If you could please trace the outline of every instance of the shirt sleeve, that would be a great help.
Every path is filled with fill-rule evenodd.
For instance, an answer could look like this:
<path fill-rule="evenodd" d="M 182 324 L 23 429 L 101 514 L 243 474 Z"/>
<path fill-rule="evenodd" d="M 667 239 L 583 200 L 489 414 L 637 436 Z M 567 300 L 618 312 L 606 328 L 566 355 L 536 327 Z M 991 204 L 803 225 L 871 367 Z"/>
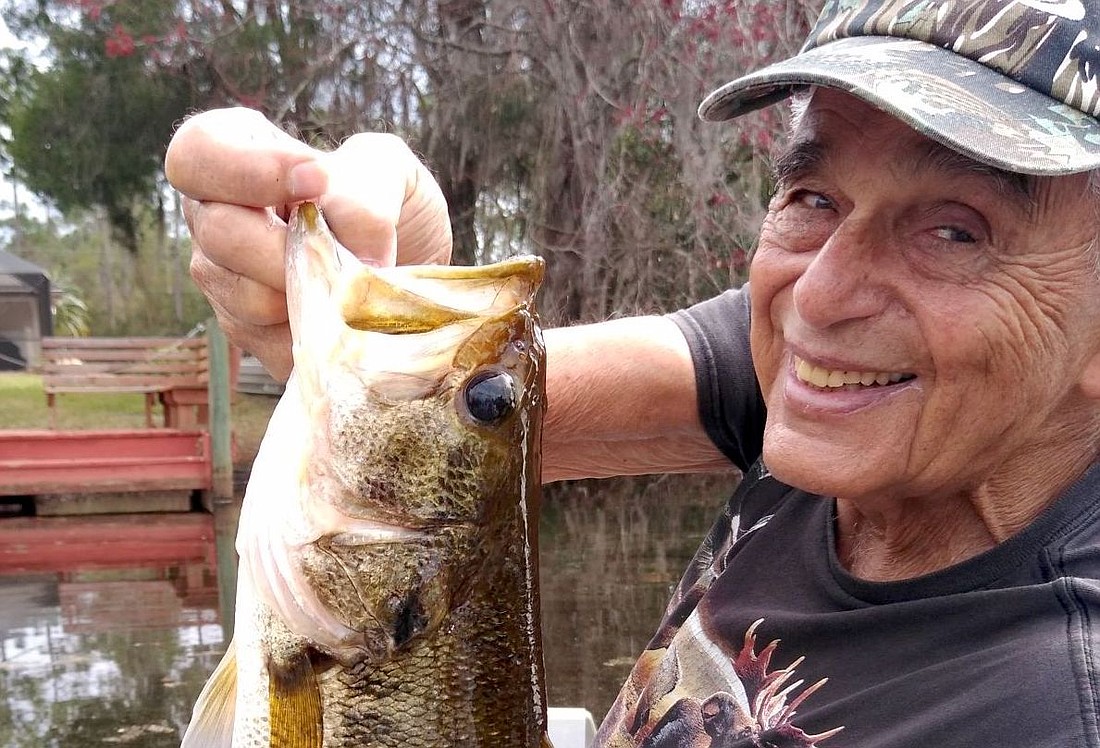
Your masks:
<path fill-rule="evenodd" d="M 753 368 L 749 337 L 750 308 L 748 286 L 729 290 L 714 298 L 668 315 L 685 336 L 693 359 L 701 420 L 706 432 L 718 449 L 743 471 L 759 458 L 766 411 Z"/>

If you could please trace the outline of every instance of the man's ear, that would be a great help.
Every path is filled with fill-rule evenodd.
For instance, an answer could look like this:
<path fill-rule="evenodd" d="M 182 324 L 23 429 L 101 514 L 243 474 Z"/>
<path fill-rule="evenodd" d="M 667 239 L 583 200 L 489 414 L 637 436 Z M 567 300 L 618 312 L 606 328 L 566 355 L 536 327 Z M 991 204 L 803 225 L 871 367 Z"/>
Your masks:
<path fill-rule="evenodd" d="M 1082 372 L 1079 384 L 1083 393 L 1091 399 L 1100 401 L 1100 352 L 1096 352 L 1088 362 Z"/>

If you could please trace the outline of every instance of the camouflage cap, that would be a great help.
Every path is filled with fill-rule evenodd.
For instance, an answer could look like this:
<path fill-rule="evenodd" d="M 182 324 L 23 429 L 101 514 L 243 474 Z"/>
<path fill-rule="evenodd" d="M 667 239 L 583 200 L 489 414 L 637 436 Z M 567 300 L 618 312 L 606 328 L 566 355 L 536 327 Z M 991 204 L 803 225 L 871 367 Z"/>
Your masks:
<path fill-rule="evenodd" d="M 976 160 L 1014 172 L 1053 175 L 1087 171 L 1100 165 L 1100 0 L 827 0 L 823 13 L 798 55 L 733 81 L 712 92 L 700 105 L 699 116 L 708 121 L 726 120 L 786 98 L 804 86 L 823 86 L 844 90 L 897 117 L 930 138 Z"/>

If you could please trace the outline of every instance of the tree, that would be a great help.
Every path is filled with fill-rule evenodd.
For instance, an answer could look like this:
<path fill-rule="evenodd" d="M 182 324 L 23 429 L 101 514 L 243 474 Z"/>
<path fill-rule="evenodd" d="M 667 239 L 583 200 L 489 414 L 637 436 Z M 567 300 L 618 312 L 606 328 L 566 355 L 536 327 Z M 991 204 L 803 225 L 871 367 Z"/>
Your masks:
<path fill-rule="evenodd" d="M 16 171 L 33 190 L 51 196 L 65 211 L 101 205 L 132 248 L 141 212 L 156 205 L 159 256 L 167 246 L 157 176 L 172 125 L 189 106 L 249 105 L 317 145 L 332 144 L 359 130 L 389 130 L 407 139 L 435 171 L 451 208 L 458 263 L 484 262 L 523 250 L 543 254 L 551 267 L 541 298 L 546 318 L 554 323 L 677 307 L 714 294 L 743 271 L 770 187 L 767 152 L 774 134 L 783 127 L 780 107 L 719 126 L 699 122 L 695 107 L 706 92 L 735 75 L 793 50 L 806 33 L 816 0 L 205 0 L 34 0 L 8 10 L 8 22 L 48 38 L 51 65 L 31 74 L 5 113 L 14 135 L 9 147 Z"/>
<path fill-rule="evenodd" d="M 175 19 L 158 0 L 134 0 L 102 7 L 84 3 L 90 10 L 76 16 L 69 2 L 41 3 L 36 11 L 6 16 L 14 29 L 38 31 L 49 40 L 54 64 L 40 70 L 24 62 L 29 71 L 24 84 L 13 94 L 5 117 L 12 133 L 7 148 L 19 176 L 28 188 L 48 197 L 63 211 L 102 208 L 122 245 L 135 253 L 138 245 L 137 216 L 141 203 L 154 203 L 160 166 L 173 125 L 184 115 L 192 102 L 188 80 L 157 66 L 157 41 L 170 30 Z"/>
<path fill-rule="evenodd" d="M 25 87 L 29 71 L 25 60 L 11 49 L 0 50 L 0 123 L 9 123 L 12 104 L 17 92 Z M 13 196 L 13 207 L 16 218 L 20 216 L 20 205 L 18 193 L 18 178 L 9 152 L 11 143 L 10 128 L 0 128 L 0 174 L 12 184 Z"/>
<path fill-rule="evenodd" d="M 743 270 L 770 186 L 766 158 L 772 136 L 783 124 L 774 111 L 721 126 L 701 124 L 694 112 L 704 93 L 736 74 L 794 50 L 807 31 L 812 14 L 807 0 L 728 0 L 707 2 L 586 0 L 490 0 L 484 3 L 444 2 L 451 18 L 450 33 L 438 33 L 438 45 L 451 50 L 435 85 L 432 112 L 430 134 L 450 148 L 428 148 L 433 164 L 455 164 L 436 154 L 442 151 L 463 157 L 451 170 L 468 181 L 479 178 L 479 197 L 464 200 L 482 206 L 477 233 L 485 242 L 496 225 L 522 229 L 522 237 L 507 243 L 529 247 L 547 258 L 549 269 L 542 297 L 546 314 L 553 322 L 600 319 L 611 315 L 679 306 L 712 295 Z M 437 138 L 442 126 L 460 132 L 462 137 Z M 507 130 L 495 118 L 507 111 Z"/>

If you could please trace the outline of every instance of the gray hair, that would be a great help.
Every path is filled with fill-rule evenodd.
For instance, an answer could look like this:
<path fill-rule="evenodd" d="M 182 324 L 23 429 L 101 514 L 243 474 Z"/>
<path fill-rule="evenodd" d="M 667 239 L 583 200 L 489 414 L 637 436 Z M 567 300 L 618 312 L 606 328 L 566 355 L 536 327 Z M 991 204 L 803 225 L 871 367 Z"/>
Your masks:
<path fill-rule="evenodd" d="M 789 109 L 788 135 L 793 134 L 798 128 L 804 116 L 813 93 L 816 87 L 810 86 L 804 86 L 794 90 L 788 101 Z"/>

